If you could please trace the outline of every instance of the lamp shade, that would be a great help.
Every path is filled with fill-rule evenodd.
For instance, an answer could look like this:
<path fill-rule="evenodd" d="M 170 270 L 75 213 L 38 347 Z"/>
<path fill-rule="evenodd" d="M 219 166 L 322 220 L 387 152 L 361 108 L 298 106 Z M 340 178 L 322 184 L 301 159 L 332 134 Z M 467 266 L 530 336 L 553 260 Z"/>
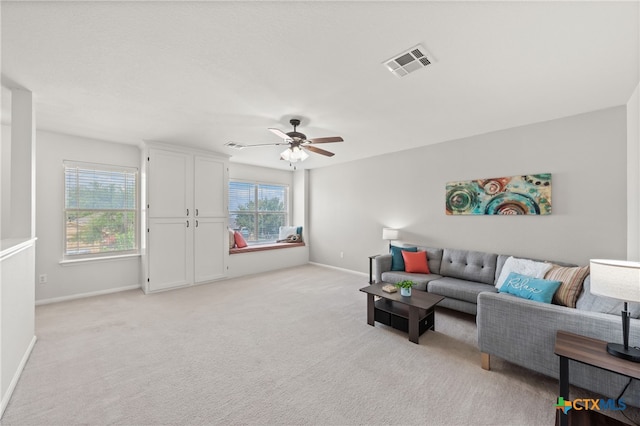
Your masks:
<path fill-rule="evenodd" d="M 397 240 L 399 237 L 399 232 L 397 229 L 387 228 L 383 228 L 382 237 L 383 240 Z"/>
<path fill-rule="evenodd" d="M 629 302 L 640 302 L 640 262 L 600 259 L 591 259 L 590 264 L 591 285 L 590 289 L 592 294 L 609 297 Z"/>

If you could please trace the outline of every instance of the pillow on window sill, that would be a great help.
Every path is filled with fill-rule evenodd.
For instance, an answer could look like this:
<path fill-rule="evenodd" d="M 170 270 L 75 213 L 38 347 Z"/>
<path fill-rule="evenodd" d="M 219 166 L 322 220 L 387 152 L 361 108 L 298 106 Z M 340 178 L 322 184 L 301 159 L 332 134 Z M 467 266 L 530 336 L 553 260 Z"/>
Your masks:
<path fill-rule="evenodd" d="M 229 247 L 230 249 L 234 248 L 236 244 L 235 239 L 235 232 L 234 230 L 229 228 L 228 230 L 229 234 Z"/>
<path fill-rule="evenodd" d="M 242 235 L 238 231 L 234 231 L 234 238 L 235 244 L 237 247 L 238 248 L 243 248 L 248 246 L 247 242 L 246 241 Z"/>
<path fill-rule="evenodd" d="M 279 233 L 278 240 L 283 240 L 287 238 L 288 236 L 297 234 L 301 236 L 302 232 L 302 227 L 292 226 L 280 226 L 279 229 Z"/>

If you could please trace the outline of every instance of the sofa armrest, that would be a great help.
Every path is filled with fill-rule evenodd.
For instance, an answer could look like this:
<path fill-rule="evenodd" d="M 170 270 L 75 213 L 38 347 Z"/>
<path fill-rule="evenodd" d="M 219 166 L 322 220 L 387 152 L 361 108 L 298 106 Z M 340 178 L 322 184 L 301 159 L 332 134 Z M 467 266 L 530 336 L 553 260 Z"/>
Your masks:
<path fill-rule="evenodd" d="M 495 355 L 507 361 L 555 378 L 559 377 L 559 357 L 554 353 L 556 332 L 562 330 L 610 342 L 622 342 L 622 325 L 620 316 L 587 311 L 523 299 L 504 293 L 482 292 L 478 297 L 477 327 L 479 348 L 483 355 L 483 364 L 488 363 L 488 354 Z M 572 384 L 597 392 L 609 397 L 616 397 L 628 380 L 623 376 L 592 367 L 572 362 L 570 378 Z M 629 344 L 635 346 L 640 346 L 640 319 L 631 319 Z M 625 401 L 640 397 L 640 381 L 634 381 L 625 394 Z"/>
<path fill-rule="evenodd" d="M 391 271 L 391 263 L 392 258 L 391 254 L 384 254 L 378 256 L 374 258 L 375 264 L 375 273 L 374 277 L 376 282 L 378 283 L 382 282 L 381 276 L 383 272 Z"/>

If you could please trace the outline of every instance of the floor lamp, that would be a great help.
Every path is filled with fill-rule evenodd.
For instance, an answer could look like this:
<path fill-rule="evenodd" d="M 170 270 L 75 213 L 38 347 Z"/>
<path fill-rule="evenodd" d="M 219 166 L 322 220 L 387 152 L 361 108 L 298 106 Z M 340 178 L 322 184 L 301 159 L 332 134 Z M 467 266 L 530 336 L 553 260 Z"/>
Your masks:
<path fill-rule="evenodd" d="M 628 302 L 640 302 L 640 262 L 597 259 L 590 260 L 591 290 L 592 294 L 618 299 L 624 301 L 624 308 L 621 314 L 622 318 L 623 344 L 615 343 L 607 343 L 608 354 L 634 362 L 640 362 L 640 349 L 629 346 L 630 313 L 628 309 Z"/>
<path fill-rule="evenodd" d="M 398 240 L 399 238 L 399 230 L 390 228 L 383 228 L 382 237 L 383 240 L 388 240 L 389 242 L 389 252 L 391 252 L 391 241 L 394 240 Z"/>

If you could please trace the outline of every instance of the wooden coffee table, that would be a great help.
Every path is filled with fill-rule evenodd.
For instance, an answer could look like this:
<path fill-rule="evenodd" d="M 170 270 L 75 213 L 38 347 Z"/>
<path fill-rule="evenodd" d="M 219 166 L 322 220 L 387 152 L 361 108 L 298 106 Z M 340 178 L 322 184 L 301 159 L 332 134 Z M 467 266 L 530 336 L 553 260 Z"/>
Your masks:
<path fill-rule="evenodd" d="M 408 332 L 409 340 L 414 343 L 419 344 L 419 336 L 429 329 L 435 330 L 434 315 L 434 308 L 444 297 L 421 291 L 412 291 L 412 296 L 401 296 L 400 292 L 388 293 L 383 291 L 382 287 L 387 284 L 383 282 L 364 287 L 359 290 L 367 294 L 367 321 L 369 325 L 374 326 L 376 321 L 402 331 Z M 375 301 L 375 296 L 380 296 L 380 300 Z"/>

